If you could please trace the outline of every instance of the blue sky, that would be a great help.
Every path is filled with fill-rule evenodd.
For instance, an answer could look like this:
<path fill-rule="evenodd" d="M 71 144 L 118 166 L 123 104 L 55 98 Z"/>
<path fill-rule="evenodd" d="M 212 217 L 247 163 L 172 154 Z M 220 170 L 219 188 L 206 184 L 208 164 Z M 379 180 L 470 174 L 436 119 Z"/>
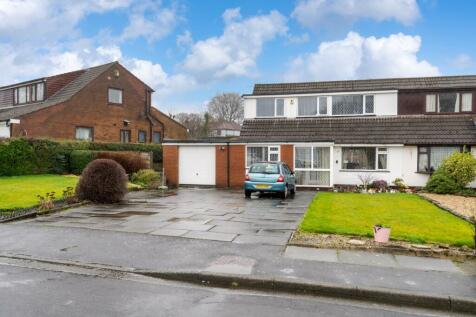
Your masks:
<path fill-rule="evenodd" d="M 164 111 L 174 113 L 185 111 L 201 112 L 205 110 L 207 101 L 219 92 L 250 93 L 255 82 L 309 81 L 389 77 L 476 74 L 474 30 L 476 30 L 476 1 L 426 0 L 330 0 L 262 1 L 177 0 L 173 1 L 105 0 L 62 1 L 52 0 L 0 0 L 0 85 L 73 70 L 118 60 L 155 89 L 154 104 Z"/>

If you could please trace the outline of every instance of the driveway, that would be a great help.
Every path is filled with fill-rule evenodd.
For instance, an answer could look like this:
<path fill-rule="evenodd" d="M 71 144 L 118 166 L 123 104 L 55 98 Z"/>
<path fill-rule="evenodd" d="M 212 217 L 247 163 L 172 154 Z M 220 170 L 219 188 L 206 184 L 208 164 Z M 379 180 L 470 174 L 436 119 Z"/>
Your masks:
<path fill-rule="evenodd" d="M 66 227 L 76 227 L 99 230 L 108 230 L 135 233 L 223 241 L 238 243 L 253 243 L 277 245 L 285 245 L 296 228 L 313 196 L 314 192 L 306 191 L 298 192 L 293 199 L 282 200 L 273 196 L 265 195 L 261 197 L 254 196 L 250 199 L 245 199 L 242 191 L 234 191 L 211 189 L 180 189 L 166 196 L 161 196 L 156 192 L 133 192 L 127 195 L 127 202 L 113 205 L 89 205 L 54 214 L 25 221 L 35 225 Z"/>

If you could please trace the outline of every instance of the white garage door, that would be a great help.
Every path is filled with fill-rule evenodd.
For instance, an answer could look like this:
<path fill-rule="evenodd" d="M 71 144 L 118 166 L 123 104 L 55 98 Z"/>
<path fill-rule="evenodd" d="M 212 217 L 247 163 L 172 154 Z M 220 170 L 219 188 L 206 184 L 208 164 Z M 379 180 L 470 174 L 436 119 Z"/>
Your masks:
<path fill-rule="evenodd" d="M 215 185 L 215 146 L 179 146 L 179 184 L 188 185 Z"/>
<path fill-rule="evenodd" d="M 0 124 L 0 138 L 9 138 L 10 136 L 10 127 L 4 126 L 3 127 L 1 122 Z"/>

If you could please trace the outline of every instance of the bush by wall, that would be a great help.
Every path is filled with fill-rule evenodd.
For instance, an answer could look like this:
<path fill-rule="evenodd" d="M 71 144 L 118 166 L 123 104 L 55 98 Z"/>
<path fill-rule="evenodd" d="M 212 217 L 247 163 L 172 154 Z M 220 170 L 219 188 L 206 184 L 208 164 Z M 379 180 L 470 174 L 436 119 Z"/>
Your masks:
<path fill-rule="evenodd" d="M 154 163 L 162 162 L 162 149 L 161 145 L 151 144 L 135 144 L 105 143 L 70 141 L 55 141 L 43 139 L 33 139 L 20 138 L 16 139 L 4 139 L 0 140 L 0 176 L 9 176 L 31 174 L 52 173 L 61 174 L 74 172 L 78 174 L 82 171 L 78 169 L 77 158 L 73 156 L 73 166 L 71 166 L 71 156 L 72 152 L 77 150 L 94 151 L 121 151 L 144 152 L 152 152 Z"/>
<path fill-rule="evenodd" d="M 157 189 L 160 185 L 160 174 L 157 172 L 151 169 L 142 169 L 137 172 L 133 174 L 132 175 L 130 179 L 131 182 L 138 185 L 151 189 L 153 188 Z"/>
<path fill-rule="evenodd" d="M 475 179 L 476 175 L 476 158 L 469 152 L 455 152 L 443 161 L 438 170 L 444 173 L 450 177 L 461 187 L 465 187 L 469 183 Z"/>
<path fill-rule="evenodd" d="M 100 152 L 96 154 L 96 158 L 111 159 L 115 161 L 121 165 L 125 170 L 127 174 L 135 173 L 142 169 L 145 169 L 149 167 L 147 163 L 143 157 L 137 152 Z"/>
<path fill-rule="evenodd" d="M 430 178 L 427 183 L 425 189 L 429 192 L 440 194 L 454 194 L 460 191 L 461 187 L 456 183 L 452 177 L 443 172 L 435 172 Z"/>
<path fill-rule="evenodd" d="M 123 168 L 123 167 L 113 160 L 107 159 L 97 159 L 88 164 L 81 175 L 76 190 L 77 197 L 82 200 L 89 200 L 98 203 L 114 203 L 120 201 L 127 192 L 127 177 Z"/>
<path fill-rule="evenodd" d="M 81 174 L 85 167 L 93 160 L 95 155 L 92 151 L 86 150 L 74 150 L 70 152 L 69 161 L 69 171 L 74 174 Z"/>

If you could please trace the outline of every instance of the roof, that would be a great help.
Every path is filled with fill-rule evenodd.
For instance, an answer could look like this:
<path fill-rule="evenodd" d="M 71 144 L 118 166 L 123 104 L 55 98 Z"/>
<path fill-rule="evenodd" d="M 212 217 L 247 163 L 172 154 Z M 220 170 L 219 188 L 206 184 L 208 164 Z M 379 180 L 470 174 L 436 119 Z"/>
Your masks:
<path fill-rule="evenodd" d="M 55 105 L 66 101 L 80 91 L 91 82 L 117 62 L 110 63 L 86 69 L 80 75 L 75 78 L 65 86 L 43 102 L 34 103 L 1 109 L 0 107 L 0 120 L 5 120 L 18 117 L 47 107 Z M 70 72 L 63 75 L 71 74 Z M 59 76 L 57 75 L 52 77 Z"/>
<path fill-rule="evenodd" d="M 163 120 L 164 118 L 171 121 L 175 124 L 180 126 L 186 130 L 189 130 L 184 125 L 168 115 L 156 108 L 157 107 L 152 106 L 151 109 L 151 113 L 154 118 L 159 121 Z"/>
<path fill-rule="evenodd" d="M 247 120 L 243 123 L 239 140 L 243 142 L 333 142 L 337 144 L 404 144 L 408 145 L 441 144 L 476 144 L 476 117 L 469 115 L 420 115 L 418 116 L 366 117 L 310 118 L 284 119 L 259 119 Z"/>
<path fill-rule="evenodd" d="M 240 124 L 239 124 L 235 122 L 224 121 L 222 122 L 217 122 L 212 124 L 211 127 L 212 130 L 240 130 L 241 127 Z"/>
<path fill-rule="evenodd" d="M 455 88 L 476 87 L 476 75 L 469 75 L 465 76 L 450 76 L 428 77 L 402 78 L 373 79 L 355 80 L 329 81 L 312 82 L 290 83 L 281 83 L 255 84 L 252 95 L 279 95 L 296 94 L 319 93 L 334 92 L 357 91 L 395 90 L 402 90 L 406 89 L 410 90 L 419 89 L 434 89 Z"/>
<path fill-rule="evenodd" d="M 209 137 L 193 139 L 184 139 L 180 140 L 170 139 L 165 139 L 164 138 L 163 143 L 168 144 L 166 143 L 187 144 L 214 144 L 233 143 L 237 143 L 240 141 L 238 137 L 234 136 L 235 137 Z"/>

